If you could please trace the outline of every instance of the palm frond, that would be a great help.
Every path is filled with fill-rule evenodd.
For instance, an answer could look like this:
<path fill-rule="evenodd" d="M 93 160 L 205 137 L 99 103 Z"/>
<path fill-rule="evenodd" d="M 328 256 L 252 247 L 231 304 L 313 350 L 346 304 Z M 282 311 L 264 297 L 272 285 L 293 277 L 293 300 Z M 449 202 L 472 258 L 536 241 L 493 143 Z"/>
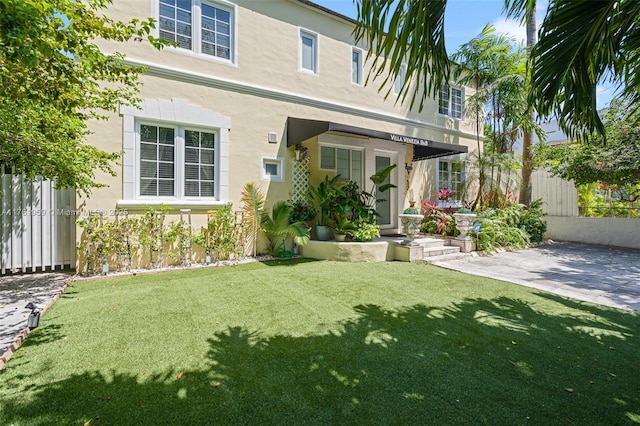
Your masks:
<path fill-rule="evenodd" d="M 251 239 L 250 243 L 253 249 L 253 255 L 257 255 L 258 233 L 261 229 L 260 224 L 265 205 L 265 197 L 259 186 L 252 182 L 245 185 L 242 191 L 241 198 L 243 217 L 243 225 L 248 235 Z"/>
<path fill-rule="evenodd" d="M 450 64 L 446 50 L 444 36 L 444 20 L 446 0 L 358 0 L 356 3 L 358 14 L 354 35 L 356 42 L 366 44 L 368 49 L 367 60 L 371 60 L 371 67 L 366 82 L 383 77 L 379 90 L 386 90 L 385 97 L 390 95 L 394 81 L 403 66 L 406 66 L 404 83 L 397 98 L 402 102 L 409 98 L 412 109 L 417 101 L 421 112 L 428 97 L 434 98 L 449 81 Z"/>

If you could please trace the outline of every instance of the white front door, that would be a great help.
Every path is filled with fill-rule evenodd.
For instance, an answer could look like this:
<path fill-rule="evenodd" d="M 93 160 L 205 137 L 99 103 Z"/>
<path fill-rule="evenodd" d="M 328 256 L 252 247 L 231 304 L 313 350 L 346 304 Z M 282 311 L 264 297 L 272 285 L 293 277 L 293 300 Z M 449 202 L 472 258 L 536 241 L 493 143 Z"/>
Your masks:
<path fill-rule="evenodd" d="M 392 188 L 384 192 L 378 192 L 379 184 L 376 188 L 376 211 L 378 214 L 377 221 L 382 229 L 397 228 L 397 188 Z M 393 164 L 397 164 L 396 160 L 397 155 L 389 153 L 385 153 L 376 151 L 375 156 L 375 168 L 374 173 L 384 168 Z M 384 184 L 392 183 L 397 186 L 397 167 L 383 183 Z"/>

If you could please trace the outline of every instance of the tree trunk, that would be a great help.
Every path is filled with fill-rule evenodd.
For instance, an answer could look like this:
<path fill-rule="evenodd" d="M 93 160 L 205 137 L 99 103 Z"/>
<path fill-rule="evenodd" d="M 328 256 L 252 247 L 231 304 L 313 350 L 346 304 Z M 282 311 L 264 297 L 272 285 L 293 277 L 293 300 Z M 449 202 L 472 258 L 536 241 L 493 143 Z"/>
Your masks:
<path fill-rule="evenodd" d="M 523 135 L 523 157 L 522 178 L 521 182 L 519 202 L 526 205 L 530 205 L 532 196 L 531 175 L 533 167 L 532 149 L 533 147 L 533 135 L 531 131 L 525 131 Z M 531 52 L 537 41 L 536 21 L 535 16 L 536 9 L 535 5 L 531 9 L 527 11 L 526 20 L 527 46 L 527 51 L 531 59 Z M 530 116 L 533 122 L 535 119 L 535 111 L 531 107 L 527 112 Z M 530 66 L 529 72 L 532 72 L 532 66 Z"/>

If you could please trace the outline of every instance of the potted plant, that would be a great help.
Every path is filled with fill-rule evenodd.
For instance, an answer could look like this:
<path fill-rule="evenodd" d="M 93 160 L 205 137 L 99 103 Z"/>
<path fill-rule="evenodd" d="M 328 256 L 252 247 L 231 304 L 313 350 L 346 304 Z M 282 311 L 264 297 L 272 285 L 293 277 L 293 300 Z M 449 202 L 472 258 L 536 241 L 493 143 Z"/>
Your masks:
<path fill-rule="evenodd" d="M 453 215 L 455 219 L 455 223 L 456 227 L 460 232 L 459 238 L 465 238 L 467 233 L 473 226 L 473 222 L 477 214 L 473 214 L 472 211 L 466 208 L 460 208 Z"/>
<path fill-rule="evenodd" d="M 314 206 L 302 200 L 297 200 L 292 202 L 289 200 L 288 205 L 290 210 L 289 219 L 289 223 L 303 222 L 309 229 L 313 221 L 315 220 L 318 213 Z"/>
<path fill-rule="evenodd" d="M 414 206 L 415 202 L 404 210 L 402 214 L 399 215 L 403 233 L 408 237 L 402 242 L 406 244 L 410 244 L 414 241 L 414 236 L 419 233 L 420 229 L 420 225 L 424 218 L 424 217 Z"/>
<path fill-rule="evenodd" d="M 333 223 L 334 239 L 339 242 L 345 241 L 347 235 L 350 235 L 351 232 L 357 228 L 354 223 L 350 221 L 347 217 L 341 216 Z"/>
<path fill-rule="evenodd" d="M 342 182 L 339 181 L 339 174 L 331 179 L 326 175 L 323 181 L 317 187 L 309 186 L 309 193 L 307 197 L 311 204 L 317 208 L 318 212 L 316 220 L 316 238 L 321 241 L 329 241 L 330 233 L 329 223 L 339 207 L 339 200 L 344 197 L 344 193 L 341 188 Z"/>

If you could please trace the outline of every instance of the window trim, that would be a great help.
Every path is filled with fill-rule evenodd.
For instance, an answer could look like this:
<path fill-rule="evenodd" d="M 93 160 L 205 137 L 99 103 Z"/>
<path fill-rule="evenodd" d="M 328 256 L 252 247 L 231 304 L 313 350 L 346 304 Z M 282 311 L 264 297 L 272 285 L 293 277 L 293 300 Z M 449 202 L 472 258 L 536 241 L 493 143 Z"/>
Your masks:
<path fill-rule="evenodd" d="M 327 171 L 332 172 L 337 174 L 338 166 L 337 149 L 343 149 L 351 151 L 357 151 L 361 153 L 361 170 L 360 183 L 363 184 L 364 182 L 365 166 L 365 147 L 356 147 L 348 145 L 344 145 L 327 143 L 318 143 L 318 169 L 322 171 Z M 328 148 L 334 148 L 334 168 L 322 168 L 322 160 L 321 151 L 323 147 Z M 350 154 L 350 162 L 349 166 L 351 175 L 352 169 L 352 157 Z M 353 180 L 350 175 L 349 180 Z"/>
<path fill-rule="evenodd" d="M 284 182 L 285 180 L 284 157 L 262 156 L 261 159 L 261 181 L 280 182 Z M 266 170 L 266 164 L 276 164 L 278 168 L 278 172 L 275 176 L 267 173 Z"/>
<path fill-rule="evenodd" d="M 436 159 L 436 165 L 435 169 L 436 173 L 436 191 L 440 191 L 441 187 L 440 170 L 440 163 L 443 162 L 450 164 L 458 162 L 462 164 L 462 179 L 460 183 L 462 184 L 464 183 L 467 171 L 466 158 L 466 154 L 458 154 L 448 157 L 442 157 Z M 458 207 L 463 205 L 463 199 L 457 197 L 461 194 L 456 194 L 456 198 L 455 198 L 448 202 L 448 207 Z M 449 179 L 451 178 L 451 171 L 452 170 L 448 169 Z M 438 201 L 439 206 L 444 202 Z M 446 187 L 451 190 L 449 186 Z"/>
<path fill-rule="evenodd" d="M 306 73 L 314 75 L 318 75 L 320 67 L 319 66 L 319 40 L 318 33 L 303 28 L 299 28 L 298 43 L 299 56 L 299 60 L 298 64 L 300 72 Z M 303 46 L 302 42 L 304 36 L 313 40 L 313 69 L 308 69 L 303 66 Z"/>
<path fill-rule="evenodd" d="M 465 92 L 463 87 L 447 85 L 448 93 L 448 99 L 447 112 L 445 113 L 441 112 L 440 104 L 442 97 L 442 89 L 440 92 L 438 97 L 438 101 L 437 112 L 439 116 L 451 118 L 451 119 L 461 121 L 463 120 L 464 110 Z M 460 109 L 459 116 L 453 114 L 454 106 L 453 101 L 454 97 L 452 91 L 454 90 L 458 91 L 460 95 L 460 101 L 459 105 Z"/>
<path fill-rule="evenodd" d="M 192 40 L 192 48 L 188 49 L 174 46 L 167 46 L 162 50 L 168 50 L 220 63 L 237 65 L 237 36 L 238 32 L 237 13 L 237 5 L 224 0 L 192 0 L 191 10 Z M 201 7 L 202 3 L 230 12 L 230 58 L 227 59 L 208 54 L 202 53 L 202 18 Z M 152 36 L 160 38 L 160 31 L 159 27 L 160 17 L 160 0 L 151 0 L 152 8 L 151 14 L 158 24 L 156 28 L 152 30 Z"/>
<path fill-rule="evenodd" d="M 402 90 L 402 86 L 404 86 L 406 79 L 407 64 L 406 63 L 402 63 L 400 67 L 400 73 L 394 78 L 393 85 L 393 93 L 395 96 L 399 96 L 401 94 Z M 399 82 L 402 82 L 399 87 L 398 88 Z"/>
<path fill-rule="evenodd" d="M 212 111 L 193 105 L 181 100 L 168 100 L 147 99 L 140 102 L 140 108 L 121 105 L 120 112 L 123 118 L 122 200 L 118 200 L 118 206 L 135 207 L 143 207 L 144 205 L 165 204 L 172 206 L 212 206 L 225 204 L 229 196 L 229 134 L 231 120 Z M 147 124 L 216 133 L 214 191 L 215 197 L 192 197 L 183 196 L 184 192 L 184 153 L 177 150 L 174 155 L 174 178 L 176 182 L 174 196 L 166 197 L 140 196 L 140 168 L 139 129 L 140 124 Z"/>
<path fill-rule="evenodd" d="M 351 52 L 351 62 L 352 66 L 351 79 L 352 84 L 360 87 L 364 86 L 364 53 L 363 49 L 353 46 Z M 354 64 L 353 57 L 354 53 L 357 53 L 359 58 L 357 66 L 358 68 L 357 72 L 358 81 L 353 81 L 353 68 Z"/>

